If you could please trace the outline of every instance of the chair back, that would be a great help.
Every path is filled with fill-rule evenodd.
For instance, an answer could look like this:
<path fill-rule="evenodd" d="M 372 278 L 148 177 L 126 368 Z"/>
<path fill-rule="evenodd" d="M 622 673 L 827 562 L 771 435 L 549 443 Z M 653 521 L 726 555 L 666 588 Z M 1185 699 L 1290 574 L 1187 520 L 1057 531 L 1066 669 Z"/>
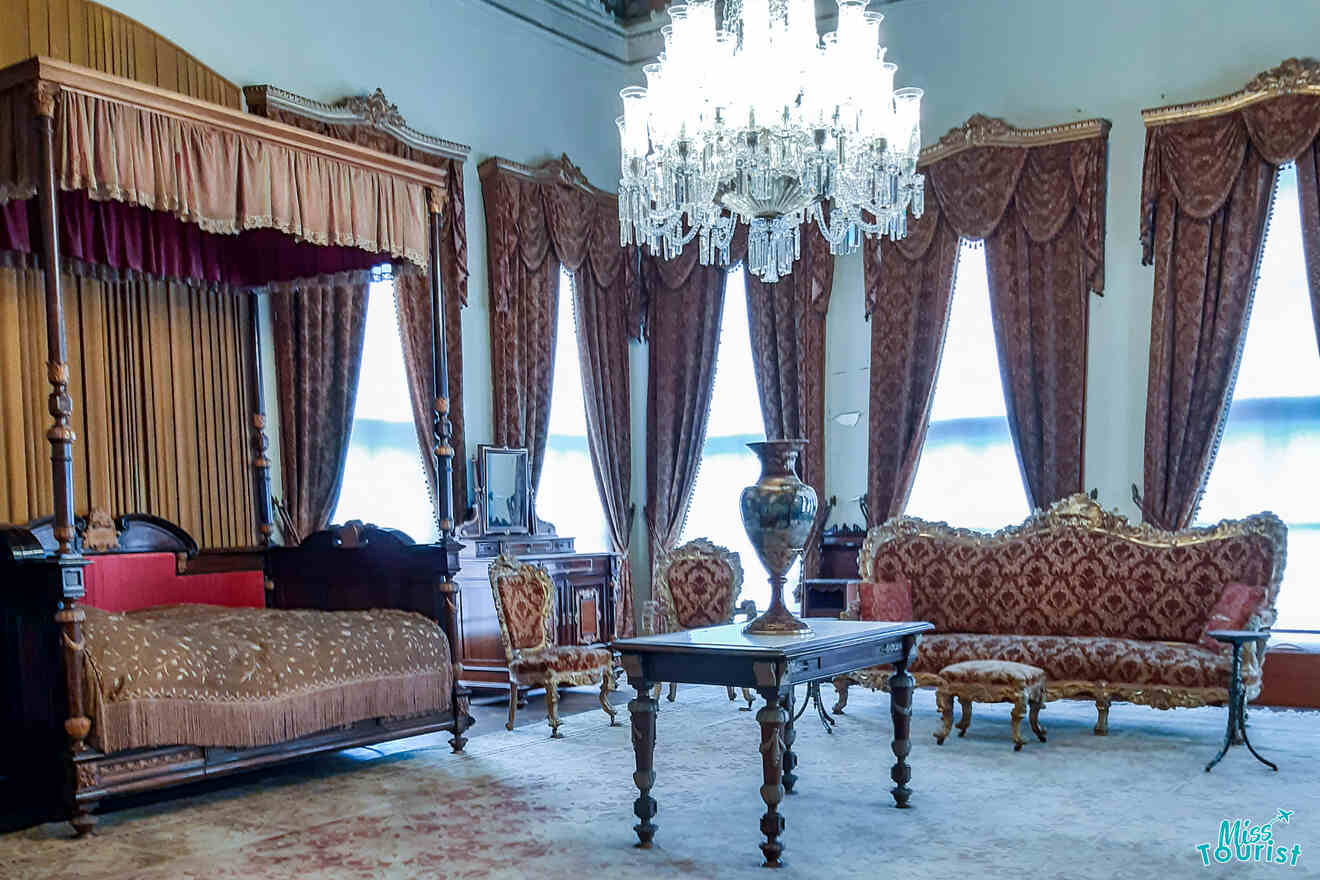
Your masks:
<path fill-rule="evenodd" d="M 503 645 L 509 663 L 520 656 L 545 650 L 554 644 L 553 629 L 553 608 L 554 586 L 548 572 L 540 565 L 523 563 L 502 554 L 489 567 L 489 577 Z"/>
<path fill-rule="evenodd" d="M 743 583 L 743 573 L 739 555 L 704 538 L 698 538 L 659 556 L 655 565 L 653 584 L 658 605 L 664 618 L 663 623 L 670 632 L 728 623 L 733 617 L 735 604 Z"/>

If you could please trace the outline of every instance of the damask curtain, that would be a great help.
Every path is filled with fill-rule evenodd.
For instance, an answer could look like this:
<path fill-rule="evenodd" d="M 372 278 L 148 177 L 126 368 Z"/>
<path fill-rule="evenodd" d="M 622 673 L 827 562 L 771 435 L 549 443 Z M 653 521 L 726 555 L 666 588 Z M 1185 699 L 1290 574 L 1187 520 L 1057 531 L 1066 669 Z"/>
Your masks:
<path fill-rule="evenodd" d="M 868 473 L 868 505 L 873 525 L 902 513 L 909 497 L 928 427 L 934 387 L 947 327 L 960 237 L 945 218 L 927 183 L 926 211 L 920 220 L 910 223 L 907 238 L 883 246 L 883 266 L 879 265 L 882 245 L 879 241 L 868 241 L 864 247 L 864 275 L 871 330 Z"/>
<path fill-rule="evenodd" d="M 594 270 L 581 270 L 573 276 L 575 316 L 587 420 L 588 444 L 597 486 L 614 551 L 620 555 L 619 578 L 616 590 L 615 622 L 616 636 L 631 636 L 635 631 L 633 589 L 629 559 L 630 542 L 635 510 L 630 500 L 631 476 L 630 372 L 628 350 L 628 303 L 618 296 L 611 279 L 603 280 Z M 619 266 L 619 272 L 635 272 L 628 259 L 629 267 Z"/>
<path fill-rule="evenodd" d="M 435 440 L 432 423 L 434 411 L 434 339 L 432 304 L 429 276 L 405 265 L 396 265 L 394 280 L 395 302 L 404 362 L 417 437 L 430 497 L 435 498 L 436 475 Z M 458 521 L 462 521 L 467 507 L 467 478 L 464 426 L 461 314 L 462 304 L 457 296 L 445 296 L 446 347 L 449 375 L 450 417 L 454 452 L 452 508 Z"/>
<path fill-rule="evenodd" d="M 827 243 L 815 225 L 809 225 L 802 234 L 801 256 L 792 273 L 769 285 L 750 273 L 745 273 L 748 315 L 755 376 L 767 440 L 801 438 L 809 442 L 799 467 L 799 476 L 815 489 L 820 500 L 825 498 L 825 324 L 833 280 L 834 258 Z M 819 548 L 813 545 L 804 552 L 803 577 L 815 577 L 818 565 Z"/>
<path fill-rule="evenodd" d="M 873 320 L 870 506 L 874 516 L 898 516 L 907 501 L 928 424 L 931 397 L 946 325 L 960 237 L 985 242 L 991 306 L 1009 425 L 1029 503 L 1035 508 L 1081 490 L 1088 292 L 1103 293 L 1105 174 L 1108 122 L 1093 120 L 1045 129 L 1018 130 L 999 120 L 975 116 L 926 153 L 927 216 L 910 225 L 909 240 L 870 247 L 865 283 Z M 891 336 L 908 332 L 935 332 L 937 340 L 911 341 Z M 898 310 L 875 324 L 880 308 Z M 915 302 L 903 304 L 903 287 Z"/>
<path fill-rule="evenodd" d="M 1142 191 L 1141 237 L 1144 263 L 1155 267 L 1145 443 L 1143 514 L 1161 528 L 1183 528 L 1191 523 L 1213 462 L 1239 363 L 1278 165 L 1298 158 L 1303 232 L 1314 312 L 1320 314 L 1316 280 L 1320 218 L 1315 207 L 1315 151 L 1320 122 L 1320 94 L 1281 94 L 1216 115 L 1148 124 Z"/>
<path fill-rule="evenodd" d="M 1299 199 L 1302 217 L 1302 232 L 1313 318 L 1318 345 L 1320 345 L 1320 143 L 1313 141 L 1296 159 L 1299 190 Z"/>
<path fill-rule="evenodd" d="M 649 339 L 647 430 L 647 521 L 650 534 L 650 558 L 677 545 L 697 478 L 712 395 L 727 272 L 724 266 L 699 266 L 696 248 L 688 247 L 674 260 L 663 260 L 647 254 L 642 259 L 642 275 L 648 310 L 646 323 Z"/>
<path fill-rule="evenodd" d="M 278 401 L 281 417 L 281 455 L 284 501 L 296 532 L 303 537 L 327 527 L 337 502 L 349 443 L 362 354 L 370 273 L 352 272 L 271 286 Z"/>
<path fill-rule="evenodd" d="M 491 290 L 491 329 L 494 438 L 498 445 L 528 447 L 533 488 L 539 484 L 548 429 L 555 355 L 561 266 L 571 274 L 587 423 L 589 452 L 613 550 L 620 555 L 619 579 L 615 589 L 616 636 L 632 633 L 634 599 L 628 563 L 632 523 L 628 340 L 634 334 L 638 282 L 636 249 L 620 247 L 616 196 L 593 188 L 565 156 L 534 169 L 492 158 L 480 166 L 486 213 Z"/>

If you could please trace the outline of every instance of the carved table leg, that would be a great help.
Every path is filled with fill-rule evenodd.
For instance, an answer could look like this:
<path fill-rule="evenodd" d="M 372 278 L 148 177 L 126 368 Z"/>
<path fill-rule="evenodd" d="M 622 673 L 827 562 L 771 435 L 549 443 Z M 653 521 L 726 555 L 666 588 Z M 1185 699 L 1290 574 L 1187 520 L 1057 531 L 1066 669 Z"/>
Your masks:
<path fill-rule="evenodd" d="M 668 696 L 667 698 L 669 702 L 673 702 L 676 700 L 677 688 L 677 682 L 670 682 L 668 692 Z"/>
<path fill-rule="evenodd" d="M 832 712 L 837 715 L 843 714 L 848 700 L 848 690 L 852 681 L 846 676 L 839 676 L 834 679 L 833 683 L 837 696 L 836 702 L 833 707 Z"/>
<path fill-rule="evenodd" d="M 892 750 L 897 760 L 891 769 L 891 779 L 896 783 L 891 792 L 898 808 L 907 808 L 911 792 L 907 784 L 911 779 L 911 770 L 906 761 L 911 749 L 910 734 L 912 696 L 915 683 L 913 676 L 906 669 L 915 645 L 915 639 L 910 636 L 904 639 L 904 653 L 902 659 L 894 664 L 894 671 L 889 680 L 893 733 Z"/>
<path fill-rule="evenodd" d="M 761 726 L 761 741 L 760 748 L 763 766 L 763 784 L 759 792 L 768 809 L 761 819 L 760 828 L 766 839 L 760 846 L 765 858 L 764 867 L 781 867 L 783 863 L 780 857 L 784 848 L 779 839 L 784 829 L 784 819 L 777 809 L 786 794 L 783 779 L 783 737 L 788 715 L 781 703 L 782 699 L 777 689 L 765 689 L 760 691 L 766 702 L 765 706 L 757 712 L 756 717 Z"/>
<path fill-rule="evenodd" d="M 1014 745 L 1014 751 L 1020 751 L 1025 743 L 1021 733 L 1021 722 L 1027 711 L 1025 696 L 1019 694 L 1013 703 L 1010 719 L 1011 723 L 1011 734 Z"/>
<path fill-rule="evenodd" d="M 783 770 L 783 784 L 787 794 L 793 794 L 798 775 L 793 772 L 799 760 L 793 750 L 793 746 L 796 738 L 794 713 L 795 707 L 795 691 L 791 687 L 788 692 L 780 698 L 780 705 L 787 713 L 783 734 L 784 751 L 782 760 Z"/>
<path fill-rule="evenodd" d="M 1100 695 L 1096 697 L 1096 703 L 1098 715 L 1097 722 L 1094 728 L 1094 734 L 1098 736 L 1103 736 L 1108 734 L 1108 718 L 1111 705 L 1111 698 L 1107 695 Z"/>
<path fill-rule="evenodd" d="M 942 745 L 944 741 L 953 728 L 953 708 L 954 700 L 953 695 L 942 689 L 938 689 L 936 695 L 937 706 L 941 715 L 941 727 L 934 734 L 938 744 Z"/>
<path fill-rule="evenodd" d="M 1032 730 L 1038 738 L 1040 742 L 1046 742 L 1046 729 L 1039 723 L 1039 713 L 1042 709 L 1044 704 L 1044 698 L 1043 693 L 1038 692 L 1032 696 L 1029 702 L 1029 723 Z"/>
<path fill-rule="evenodd" d="M 655 783 L 654 760 L 654 748 L 656 736 L 656 714 L 658 707 L 651 684 L 643 682 L 637 689 L 637 695 L 628 705 L 631 714 L 632 738 L 636 762 L 636 769 L 633 779 L 640 793 L 634 804 L 634 812 L 640 821 L 633 827 L 639 838 L 639 848 L 650 848 L 658 826 L 651 821 L 657 811 L 657 802 L 649 795 Z"/>
<path fill-rule="evenodd" d="M 971 722 L 972 714 L 972 700 L 966 697 L 958 696 L 961 711 L 959 720 L 957 724 L 957 728 L 959 732 L 959 737 L 963 737 Z"/>

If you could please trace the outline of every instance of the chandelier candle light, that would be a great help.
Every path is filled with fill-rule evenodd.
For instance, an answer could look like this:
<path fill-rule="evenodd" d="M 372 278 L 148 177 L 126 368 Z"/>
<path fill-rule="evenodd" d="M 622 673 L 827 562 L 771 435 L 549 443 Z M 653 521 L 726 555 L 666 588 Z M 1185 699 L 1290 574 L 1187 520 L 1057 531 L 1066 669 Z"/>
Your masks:
<path fill-rule="evenodd" d="M 788 274 L 800 253 L 800 227 L 813 217 L 835 255 L 856 251 L 863 235 L 906 236 L 908 209 L 918 219 L 923 211 L 924 179 L 918 172 L 920 88 L 892 88 L 897 68 L 879 45 L 880 13 L 866 11 L 868 0 L 838 0 L 838 30 L 818 37 L 814 0 L 723 0 L 722 26 L 717 26 L 716 0 L 690 0 L 669 7 L 671 23 L 662 29 L 666 50 L 643 70 L 648 85 L 621 89 L 624 113 L 616 120 L 622 145 L 622 174 L 618 196 L 622 245 L 633 243 L 669 260 L 697 237 L 700 263 L 727 265 L 736 222 L 748 224 L 746 268 L 768 283 Z"/>

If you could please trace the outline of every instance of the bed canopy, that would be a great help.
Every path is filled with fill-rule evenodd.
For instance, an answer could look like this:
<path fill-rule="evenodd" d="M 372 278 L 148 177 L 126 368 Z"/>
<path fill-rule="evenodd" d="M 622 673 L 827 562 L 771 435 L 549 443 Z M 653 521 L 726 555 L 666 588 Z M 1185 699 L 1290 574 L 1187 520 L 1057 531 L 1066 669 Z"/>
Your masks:
<path fill-rule="evenodd" d="M 14 317 L 0 342 L 0 368 L 21 378 L 0 402 L 11 427 L 2 432 L 8 465 L 0 479 L 0 519 L 22 520 L 14 512 L 52 513 L 57 555 L 76 556 L 75 517 L 107 496 L 120 505 L 147 500 L 187 524 L 182 507 L 197 506 L 204 547 L 268 544 L 272 523 L 255 296 L 272 291 L 284 450 L 296 469 L 299 447 L 317 446 L 322 422 L 301 417 L 322 401 L 315 386 L 342 384 L 334 412 L 346 444 L 361 343 L 361 320 L 341 313 L 365 309 L 365 271 L 389 262 L 399 279 L 406 359 L 442 535 L 453 531 L 453 453 L 446 324 L 454 331 L 466 281 L 461 168 L 468 148 L 414 132 L 380 94 L 326 106 L 266 86 L 248 90 L 252 114 L 54 59 L 39 56 L 0 70 L 0 266 L 12 276 L 8 296 L 0 283 L 0 317 Z M 342 453 L 284 481 L 287 503 L 311 483 L 307 531 L 324 526 L 342 468 Z M 251 484 L 243 502 L 215 502 L 224 487 Z M 40 384 L 48 385 L 49 422 L 36 426 Z M 37 468 L 38 430 L 49 441 L 51 468 Z M 76 474 L 87 484 L 75 493 L 75 441 L 88 451 Z M 42 334 L 47 353 L 44 383 L 35 377 Z M 305 306 L 313 290 L 350 294 Z M 198 448 L 170 448 L 169 427 Z M 33 498 L 44 490 L 54 502 L 47 508 Z M 236 472 L 250 456 L 251 479 Z"/>

